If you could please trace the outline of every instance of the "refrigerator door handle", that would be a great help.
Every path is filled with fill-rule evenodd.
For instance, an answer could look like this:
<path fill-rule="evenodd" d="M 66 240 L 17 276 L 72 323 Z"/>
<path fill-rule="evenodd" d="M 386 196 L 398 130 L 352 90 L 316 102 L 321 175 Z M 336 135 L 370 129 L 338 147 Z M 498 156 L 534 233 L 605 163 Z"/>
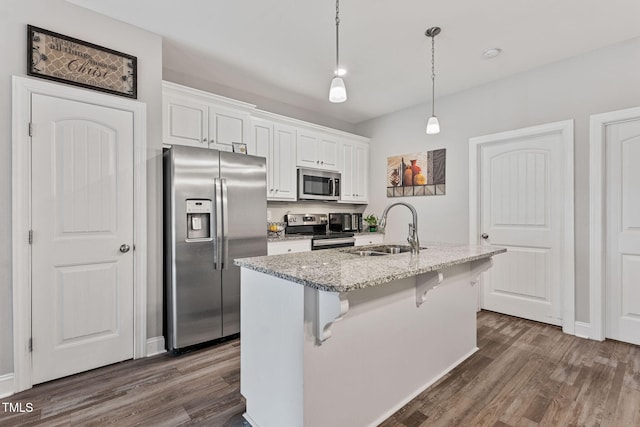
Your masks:
<path fill-rule="evenodd" d="M 222 194 L 220 182 L 219 178 L 214 178 L 215 211 L 215 238 L 213 239 L 214 245 L 214 269 L 218 270 L 222 268 L 222 226 L 223 222 L 222 213 Z"/>
<path fill-rule="evenodd" d="M 222 269 L 228 269 L 228 224 L 229 220 L 228 215 L 228 192 L 226 179 L 221 179 L 222 210 L 222 252 L 221 256 L 222 262 Z"/>

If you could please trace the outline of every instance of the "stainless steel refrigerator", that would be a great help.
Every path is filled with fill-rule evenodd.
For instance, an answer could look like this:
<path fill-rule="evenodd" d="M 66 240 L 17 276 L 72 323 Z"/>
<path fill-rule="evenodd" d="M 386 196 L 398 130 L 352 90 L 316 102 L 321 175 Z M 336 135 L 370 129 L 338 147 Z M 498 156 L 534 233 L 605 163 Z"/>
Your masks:
<path fill-rule="evenodd" d="M 266 226 L 266 167 L 264 158 L 236 153 L 182 146 L 174 146 L 164 152 L 164 244 L 166 320 L 167 347 L 169 351 L 178 352 L 187 347 L 235 334 L 240 332 L 240 269 L 232 263 L 234 258 L 267 255 Z"/>

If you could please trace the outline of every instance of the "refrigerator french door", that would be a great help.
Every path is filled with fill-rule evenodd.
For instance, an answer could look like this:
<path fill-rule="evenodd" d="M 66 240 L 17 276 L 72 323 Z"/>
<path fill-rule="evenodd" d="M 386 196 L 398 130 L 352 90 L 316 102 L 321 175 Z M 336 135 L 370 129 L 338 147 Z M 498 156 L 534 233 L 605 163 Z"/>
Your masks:
<path fill-rule="evenodd" d="M 167 347 L 169 351 L 178 352 L 185 348 L 235 334 L 240 332 L 240 269 L 232 263 L 234 258 L 267 255 L 266 226 L 266 167 L 265 158 L 194 147 L 174 146 L 164 152 L 164 199 L 165 231 L 164 242 L 166 321 Z"/>

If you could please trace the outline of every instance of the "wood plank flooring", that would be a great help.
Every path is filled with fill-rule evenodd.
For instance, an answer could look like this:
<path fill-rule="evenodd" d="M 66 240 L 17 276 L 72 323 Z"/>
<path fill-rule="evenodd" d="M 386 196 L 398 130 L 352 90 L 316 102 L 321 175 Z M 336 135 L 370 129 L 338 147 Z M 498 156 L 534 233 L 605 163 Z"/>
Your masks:
<path fill-rule="evenodd" d="M 381 427 L 449 426 L 608 426 L 617 427 L 640 426 L 640 347 L 615 341 L 595 342 L 563 334 L 559 328 L 490 312 L 481 312 L 478 316 L 478 344 L 480 350 L 384 422 Z M 239 341 L 235 340 L 178 357 L 165 355 L 117 364 L 43 384 L 0 401 L 4 403 L 32 403 L 34 410 L 29 413 L 9 413 L 0 405 L 0 426 L 40 425 L 45 426 L 215 426 L 236 427 L 248 425 L 242 420 L 244 401 L 239 392 Z"/>

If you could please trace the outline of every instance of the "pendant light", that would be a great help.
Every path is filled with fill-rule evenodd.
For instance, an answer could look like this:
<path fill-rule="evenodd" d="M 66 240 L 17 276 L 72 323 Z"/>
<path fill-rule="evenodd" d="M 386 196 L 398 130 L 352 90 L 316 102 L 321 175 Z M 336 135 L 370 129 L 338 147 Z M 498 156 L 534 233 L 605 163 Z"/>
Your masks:
<path fill-rule="evenodd" d="M 335 19 L 336 27 L 336 64 L 333 78 L 330 85 L 329 98 L 330 102 L 335 103 L 341 103 L 346 101 L 347 99 L 346 87 L 340 73 L 339 62 L 339 26 L 340 22 L 339 13 L 339 0 L 336 0 L 336 15 Z"/>
<path fill-rule="evenodd" d="M 426 37 L 431 37 L 432 48 L 431 46 L 431 56 L 432 72 L 431 76 L 432 84 L 432 114 L 427 123 L 426 132 L 428 134 L 438 134 L 440 131 L 440 127 L 439 122 L 435 114 L 435 64 L 435 38 L 441 31 L 441 27 L 432 27 L 427 29 L 425 33 Z"/>

